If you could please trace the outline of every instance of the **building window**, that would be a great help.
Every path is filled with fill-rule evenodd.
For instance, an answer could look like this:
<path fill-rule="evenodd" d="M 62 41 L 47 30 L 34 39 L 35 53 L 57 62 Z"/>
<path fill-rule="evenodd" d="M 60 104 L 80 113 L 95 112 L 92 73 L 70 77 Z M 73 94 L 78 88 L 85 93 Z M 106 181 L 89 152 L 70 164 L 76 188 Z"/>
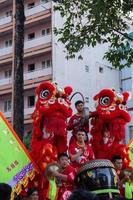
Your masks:
<path fill-rule="evenodd" d="M 35 7 L 35 2 L 30 3 L 28 5 L 28 9 L 33 9 L 31 8 Z"/>
<path fill-rule="evenodd" d="M 46 3 L 51 1 L 50 0 L 41 0 L 42 3 Z"/>
<path fill-rule="evenodd" d="M 50 33 L 50 28 L 47 28 L 46 31 L 47 35 L 51 34 Z"/>
<path fill-rule="evenodd" d="M 102 73 L 103 73 L 103 67 L 99 67 L 99 72 Z"/>
<path fill-rule="evenodd" d="M 51 60 L 47 60 L 46 62 L 47 68 L 51 67 Z"/>
<path fill-rule="evenodd" d="M 5 43 L 5 47 L 9 47 L 12 46 L 12 40 L 6 40 Z"/>
<path fill-rule="evenodd" d="M 129 79 L 121 80 L 122 84 L 123 91 L 132 91 L 133 88 L 131 87 L 133 87 L 132 83 L 132 79 L 130 77 Z"/>
<path fill-rule="evenodd" d="M 33 107 L 34 107 L 35 103 L 35 96 L 28 96 L 28 108 Z"/>
<path fill-rule="evenodd" d="M 46 30 L 44 28 L 42 31 L 42 35 L 45 36 L 46 34 Z"/>
<path fill-rule="evenodd" d="M 10 78 L 12 75 L 12 70 L 10 69 L 8 70 L 6 70 L 5 73 L 5 78 Z"/>
<path fill-rule="evenodd" d="M 4 112 L 10 112 L 11 110 L 11 100 L 6 100 L 4 103 Z"/>
<path fill-rule="evenodd" d="M 130 139 L 133 138 L 133 126 L 129 126 L 129 137 Z"/>
<path fill-rule="evenodd" d="M 29 64 L 28 67 L 28 72 L 31 72 L 35 70 L 35 64 L 33 63 L 31 64 Z"/>
<path fill-rule="evenodd" d="M 12 10 L 8 11 L 6 13 L 6 17 L 12 16 Z"/>
<path fill-rule="evenodd" d="M 46 61 L 44 61 L 46 60 L 42 61 L 42 67 L 43 69 L 46 68 Z"/>
<path fill-rule="evenodd" d="M 85 65 L 85 72 L 89 72 L 89 66 Z"/>
<path fill-rule="evenodd" d="M 51 30 L 50 28 L 46 28 L 48 29 L 44 29 L 43 28 L 42 33 L 43 36 L 48 35 L 50 34 Z"/>
<path fill-rule="evenodd" d="M 89 97 L 85 97 L 85 102 L 88 103 L 89 103 Z"/>
<path fill-rule="evenodd" d="M 35 33 L 32 33 L 28 34 L 28 40 L 33 40 L 35 37 Z"/>
<path fill-rule="evenodd" d="M 43 69 L 51 67 L 51 60 L 50 59 L 42 61 L 42 67 Z"/>

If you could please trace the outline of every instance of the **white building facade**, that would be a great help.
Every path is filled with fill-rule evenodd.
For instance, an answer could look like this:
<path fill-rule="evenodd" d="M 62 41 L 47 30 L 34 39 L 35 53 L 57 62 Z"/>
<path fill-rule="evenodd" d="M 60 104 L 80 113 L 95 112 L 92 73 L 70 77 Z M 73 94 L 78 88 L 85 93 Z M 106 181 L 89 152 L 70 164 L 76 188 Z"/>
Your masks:
<path fill-rule="evenodd" d="M 131 68 L 124 68 L 121 72 L 121 87 L 122 91 L 129 91 L 131 94 L 131 98 L 129 102 L 128 103 L 129 112 L 131 116 L 131 121 L 126 127 L 126 140 L 127 142 L 131 139 L 133 138 L 133 64 L 129 67 Z M 129 28 L 128 32 L 129 36 L 133 39 L 133 25 L 131 25 L 131 22 L 127 21 L 128 26 Z M 130 47 L 133 48 L 133 41 L 129 41 L 130 43 Z M 133 20 L 133 17 L 132 18 Z"/>
<path fill-rule="evenodd" d="M 102 59 L 104 54 L 108 47 L 105 45 L 98 45 L 94 48 L 90 47 L 91 48 L 86 47 L 82 52 L 83 60 L 78 60 L 77 58 L 70 60 L 66 60 L 63 45 L 58 42 L 53 31 L 54 26 L 58 27 L 62 24 L 62 20 L 59 14 L 54 12 L 53 8 L 54 4 L 52 1 L 42 0 L 25 0 L 25 17 L 26 15 L 25 28 L 24 53 L 24 94 L 25 132 L 30 132 L 32 128 L 31 114 L 34 109 L 35 100 L 34 93 L 35 89 L 41 82 L 49 80 L 58 82 L 60 86 L 71 85 L 76 93 L 77 90 L 83 94 L 90 109 L 90 110 L 94 110 L 93 96 L 103 88 L 115 88 L 118 92 L 120 89 L 120 75 L 119 70 L 114 69 L 107 61 Z M 0 109 L 9 120 L 11 119 L 11 102 L 12 88 L 11 90 L 12 82 L 12 14 L 13 4 L 12 0 L 0 0 L 0 73 Z M 72 105 L 77 99 L 81 99 L 81 97 L 77 95 L 73 100 Z"/>
<path fill-rule="evenodd" d="M 53 52 L 52 56 L 53 66 L 53 80 L 57 81 L 58 82 L 62 85 L 71 84 L 74 89 L 74 91 L 80 91 L 84 96 L 90 108 L 90 110 L 94 110 L 94 107 L 93 96 L 102 89 L 105 88 L 115 88 L 119 93 L 120 89 L 120 75 L 119 70 L 116 69 L 112 67 L 112 66 L 107 60 L 103 60 L 104 53 L 108 50 L 108 46 L 106 44 L 102 45 L 97 45 L 95 48 L 91 47 L 86 47 L 82 50 L 81 55 L 82 53 L 83 60 L 78 60 L 77 55 L 75 59 L 66 60 L 64 50 L 64 48 L 62 44 L 58 42 L 57 37 L 56 38 L 53 32 L 52 39 L 52 46 Z M 63 21 L 58 12 L 53 12 L 52 19 L 52 27 L 62 27 L 63 23 Z M 80 98 L 79 97 L 78 95 L 76 99 Z"/>

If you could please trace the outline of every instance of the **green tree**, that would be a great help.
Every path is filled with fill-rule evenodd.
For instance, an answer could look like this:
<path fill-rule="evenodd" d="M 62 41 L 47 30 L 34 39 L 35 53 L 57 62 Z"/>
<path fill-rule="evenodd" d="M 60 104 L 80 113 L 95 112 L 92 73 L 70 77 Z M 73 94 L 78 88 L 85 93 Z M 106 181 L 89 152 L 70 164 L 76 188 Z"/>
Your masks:
<path fill-rule="evenodd" d="M 120 69 L 126 66 L 130 67 L 133 62 L 133 50 L 130 46 L 130 42 L 133 41 L 133 37 L 131 37 L 128 33 L 129 24 L 127 23 L 132 23 L 132 21 L 129 17 L 131 12 L 133 9 L 133 0 L 59 0 L 55 7 L 55 10 L 58 10 L 65 21 L 63 27 L 59 28 L 55 28 L 55 34 L 58 35 L 60 41 L 64 44 L 67 51 L 67 58 L 73 58 L 77 52 L 79 52 L 86 46 L 90 46 L 95 47 L 97 43 L 109 43 L 109 50 L 105 53 L 104 57 L 110 62 L 111 62 L 113 66 Z M 125 62 L 120 62 L 123 60 Z"/>
<path fill-rule="evenodd" d="M 31 140 L 32 136 L 32 132 L 31 131 L 29 132 L 24 134 L 23 138 L 23 142 L 26 148 L 30 151 L 31 150 L 30 147 Z"/>

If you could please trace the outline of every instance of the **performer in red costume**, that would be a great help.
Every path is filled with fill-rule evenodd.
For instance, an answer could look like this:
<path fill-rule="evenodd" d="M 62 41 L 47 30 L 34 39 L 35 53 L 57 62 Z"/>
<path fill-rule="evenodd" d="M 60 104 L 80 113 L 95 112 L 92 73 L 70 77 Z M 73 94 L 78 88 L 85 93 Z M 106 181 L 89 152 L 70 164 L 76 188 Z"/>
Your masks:
<path fill-rule="evenodd" d="M 50 82 L 42 82 L 38 87 L 35 92 L 36 92 L 36 101 L 35 110 L 33 114 L 32 113 L 33 124 L 33 128 L 31 146 L 31 155 L 34 160 L 40 169 L 41 173 L 43 173 L 36 177 L 38 181 L 38 187 L 40 200 L 44 199 L 46 197 L 48 186 L 48 182 L 44 176 L 45 169 L 48 164 L 57 160 L 57 155 L 63 152 L 67 151 L 67 135 L 66 128 L 67 126 L 66 121 L 72 114 L 72 110 L 70 107 L 71 104 L 69 100 L 69 96 L 72 92 L 72 88 L 69 86 L 64 87 L 64 89 L 58 87 L 58 85 Z"/>
<path fill-rule="evenodd" d="M 54 171 L 53 172 L 53 176 L 55 176 L 58 180 L 58 185 L 59 189 L 58 194 L 58 200 L 67 200 L 70 195 L 75 188 L 74 185 L 74 181 L 75 175 L 76 173 L 75 168 L 72 167 L 69 163 L 68 155 L 65 153 L 63 153 L 58 156 L 58 161 L 60 168 L 60 172 Z"/>
<path fill-rule="evenodd" d="M 114 138 L 113 136 L 111 137 L 110 133 L 109 128 L 105 126 L 105 128 L 104 126 L 101 132 L 102 136 L 102 137 L 100 141 L 99 142 L 99 150 L 102 145 L 102 149 L 101 150 L 97 152 L 97 158 L 101 158 L 103 157 L 105 159 L 110 159 L 110 160 L 112 159 L 112 155 L 110 153 L 110 149 L 111 151 L 110 146 L 111 148 L 114 142 Z"/>
<path fill-rule="evenodd" d="M 119 154 L 122 158 L 125 166 L 128 167 L 130 162 L 128 154 L 128 150 L 125 144 L 123 144 L 123 140 L 125 139 L 125 127 L 126 123 L 130 122 L 131 118 L 128 112 L 128 110 L 126 104 L 128 100 L 129 96 L 129 92 L 124 92 L 121 94 L 115 92 L 117 91 L 109 89 L 108 89 L 104 89 L 98 93 L 94 98 L 96 102 L 96 111 L 92 114 L 91 125 L 92 123 L 91 133 L 93 137 L 93 139 L 92 143 L 94 151 L 96 158 L 107 159 L 111 159 L 114 155 Z M 108 142 L 105 144 L 104 138 L 103 131 L 106 127 L 107 128 L 109 133 L 108 138 Z"/>
<path fill-rule="evenodd" d="M 87 114 L 83 111 L 85 111 L 84 108 L 84 102 L 80 100 L 79 100 L 75 102 L 75 107 L 77 111 L 77 113 L 73 115 L 70 119 L 68 123 L 67 128 L 68 131 L 72 131 L 72 136 L 69 142 L 70 146 L 73 143 L 75 143 L 76 138 L 75 136 L 78 130 L 81 129 L 85 130 L 86 134 L 90 133 L 89 132 L 89 110 L 86 117 L 85 114 Z"/>
<path fill-rule="evenodd" d="M 77 113 L 72 116 L 69 121 L 67 127 L 68 130 L 72 130 L 72 134 L 75 135 L 75 134 L 78 130 L 82 128 L 83 129 L 88 133 L 89 131 L 89 122 L 88 120 L 88 124 L 82 124 L 83 114 L 84 106 L 84 102 L 80 100 L 79 100 L 75 102 L 75 107 L 77 111 Z M 89 113 L 88 114 L 89 116 Z"/>
<path fill-rule="evenodd" d="M 69 147 L 69 153 L 73 167 L 75 167 L 77 169 L 84 163 L 95 158 L 93 151 L 90 145 L 91 144 L 89 144 L 85 142 L 86 136 L 85 131 L 83 130 L 79 130 L 76 134 L 76 138 L 75 142 L 71 143 Z"/>
<path fill-rule="evenodd" d="M 57 159 L 57 154 L 64 152 L 67 150 L 67 142 L 66 123 L 66 119 L 71 116 L 72 112 L 72 110 L 70 107 L 69 95 L 71 94 L 72 90 L 72 88 L 68 86 L 63 89 L 59 88 L 57 85 L 50 82 L 45 82 L 40 84 L 38 88 L 36 90 L 36 98 L 37 98 L 35 110 L 32 116 L 33 120 L 33 129 L 31 147 L 32 152 L 31 152 L 34 159 L 42 170 L 44 170 L 47 164 Z"/>
<path fill-rule="evenodd" d="M 112 159 L 112 163 L 113 163 L 118 176 L 119 176 L 123 168 L 123 162 L 122 158 L 118 155 L 114 155 Z"/>

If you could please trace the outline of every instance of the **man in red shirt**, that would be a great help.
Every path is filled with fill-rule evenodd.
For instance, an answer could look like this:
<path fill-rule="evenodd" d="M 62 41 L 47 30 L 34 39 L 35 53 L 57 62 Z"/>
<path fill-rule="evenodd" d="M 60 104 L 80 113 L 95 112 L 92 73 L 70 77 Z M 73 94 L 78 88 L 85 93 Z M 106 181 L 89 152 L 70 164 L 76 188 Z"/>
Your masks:
<path fill-rule="evenodd" d="M 84 115 L 84 102 L 80 100 L 79 100 L 75 102 L 75 107 L 77 111 L 77 113 L 72 116 L 69 121 L 67 126 L 67 130 L 71 130 L 70 131 L 72 130 L 72 134 L 75 135 L 75 134 L 78 130 L 82 128 L 83 129 L 87 132 L 89 132 L 89 118 L 88 119 L 88 123 L 83 123 L 83 120 L 82 122 Z M 88 112 L 88 117 L 89 117 L 89 113 Z"/>
<path fill-rule="evenodd" d="M 75 168 L 72 167 L 69 163 L 69 159 L 67 154 L 65 153 L 61 153 L 58 157 L 58 162 L 60 167 L 60 171 L 58 172 L 56 171 L 52 172 L 54 177 L 58 178 L 57 179 L 59 189 L 58 192 L 58 200 L 67 200 L 70 195 L 75 188 L 74 187 L 74 180 L 76 172 Z"/>
<path fill-rule="evenodd" d="M 118 176 L 119 176 L 123 168 L 123 161 L 120 155 L 114 155 L 112 159 L 112 163 L 113 163 Z"/>
<path fill-rule="evenodd" d="M 76 135 L 76 139 L 75 142 L 71 143 L 69 146 L 69 153 L 70 157 L 73 167 L 77 168 L 77 170 L 80 166 L 82 164 L 90 160 L 95 159 L 95 157 L 92 149 L 89 143 L 85 142 L 86 136 L 86 134 L 84 130 L 79 130 Z"/>
<path fill-rule="evenodd" d="M 76 138 L 75 137 L 76 134 L 79 129 L 81 129 L 85 130 L 86 134 L 90 133 L 89 132 L 89 114 L 90 116 L 89 110 L 87 114 L 85 113 L 84 102 L 80 100 L 79 100 L 75 102 L 75 107 L 77 111 L 77 113 L 73 115 L 70 119 L 68 123 L 67 128 L 68 131 L 72 131 L 72 136 L 69 142 L 69 144 L 70 144 L 74 143 Z M 86 116 L 84 115 L 88 115 L 88 117 Z"/>

